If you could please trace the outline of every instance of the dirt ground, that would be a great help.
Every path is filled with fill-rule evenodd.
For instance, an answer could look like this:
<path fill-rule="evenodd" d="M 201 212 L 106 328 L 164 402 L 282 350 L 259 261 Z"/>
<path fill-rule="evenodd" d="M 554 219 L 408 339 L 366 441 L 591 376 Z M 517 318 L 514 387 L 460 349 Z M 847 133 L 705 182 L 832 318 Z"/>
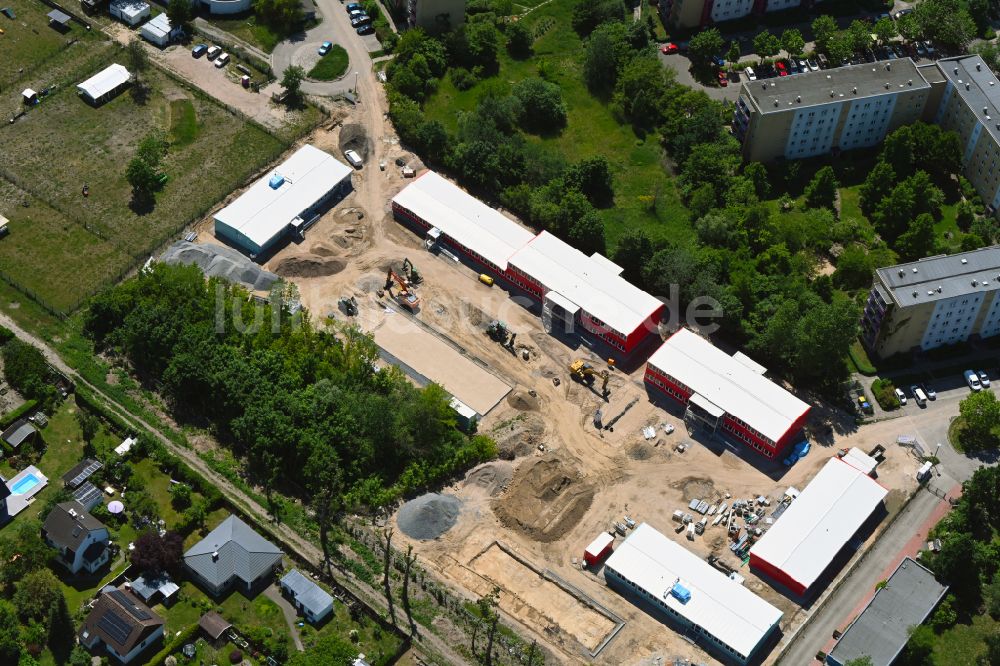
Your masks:
<path fill-rule="evenodd" d="M 410 258 L 422 274 L 418 320 L 448 338 L 480 367 L 501 378 L 513 389 L 480 423 L 479 429 L 497 440 L 501 459 L 471 471 L 466 478 L 440 491 L 460 497 L 463 508 L 455 526 L 435 540 L 412 542 L 424 565 L 472 599 L 500 585 L 502 610 L 522 635 L 550 647 L 564 663 L 637 664 L 682 657 L 715 664 L 714 659 L 607 587 L 601 574 L 581 569 L 583 548 L 597 535 L 625 516 L 650 524 L 703 557 L 714 552 L 746 578 L 745 585 L 785 612 L 782 625 L 786 637 L 809 613 L 756 576 L 729 552 L 725 527 L 710 527 L 692 542 L 674 533 L 671 515 L 696 497 L 716 504 L 724 499 L 766 496 L 776 501 L 790 485 L 801 489 L 838 448 L 856 445 L 866 451 L 879 442 L 887 445 L 886 461 L 879 468 L 879 481 L 891 490 L 887 505 L 893 513 L 916 487 L 916 462 L 906 450 L 890 443 L 899 433 L 890 421 L 856 431 L 842 418 L 833 433 L 826 433 L 826 423 L 837 416 L 817 405 L 811 427 L 822 435 L 807 457 L 789 469 L 744 450 L 700 441 L 687 434 L 680 412 L 647 393 L 642 380 L 643 363 L 633 371 L 613 370 L 608 403 L 591 389 L 569 380 L 566 365 L 579 357 L 601 368 L 606 364 L 584 345 L 571 347 L 543 332 L 537 313 L 499 286 L 481 285 L 475 269 L 424 250 L 420 238 L 391 219 L 389 201 L 406 183 L 393 161 L 400 156 L 419 171 L 420 162 L 400 148 L 378 104 L 349 108 L 343 122 L 365 122 L 372 152 L 364 168 L 353 175 L 355 191 L 308 230 L 304 241 L 282 248 L 265 266 L 293 280 L 317 322 L 326 317 L 346 321 L 336 304 L 341 296 L 355 296 L 360 309 L 354 323 L 374 333 L 386 318 L 386 300 L 378 297 L 388 266 L 400 271 L 403 258 Z M 625 620 L 625 626 L 593 660 L 588 652 L 607 635 L 607 618 L 539 576 L 538 571 L 549 571 Z M 485 335 L 486 323 L 499 318 L 517 335 L 516 350 L 507 350 Z M 309 139 L 315 146 L 337 154 L 339 131 L 321 128 Z M 508 563 L 510 555 L 492 545 L 499 541 L 533 567 Z M 618 416 L 613 430 L 598 429 L 592 424 L 599 409 L 605 423 Z M 213 242 L 210 218 L 199 227 L 201 241 Z M 654 436 L 647 440 L 641 431 L 653 426 Z M 682 442 L 689 446 L 684 453 L 675 448 Z"/>

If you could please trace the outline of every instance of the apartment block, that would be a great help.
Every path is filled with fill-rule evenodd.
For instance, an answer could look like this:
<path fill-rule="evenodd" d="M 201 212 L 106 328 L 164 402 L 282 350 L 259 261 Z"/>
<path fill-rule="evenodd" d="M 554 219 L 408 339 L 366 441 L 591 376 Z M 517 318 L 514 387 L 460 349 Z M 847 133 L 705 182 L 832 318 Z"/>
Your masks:
<path fill-rule="evenodd" d="M 761 14 L 793 8 L 805 4 L 800 0 L 661 0 L 660 9 L 663 19 L 673 27 L 690 29 L 742 18 L 751 14 Z"/>
<path fill-rule="evenodd" d="M 748 161 L 768 162 L 778 159 L 801 159 L 834 152 L 877 145 L 891 132 L 901 126 L 924 119 L 927 102 L 932 96 L 932 87 L 910 58 L 870 63 L 749 82 L 743 86 L 734 111 L 733 130 L 742 143 L 744 158 Z"/>
<path fill-rule="evenodd" d="M 406 0 L 409 27 L 420 27 L 432 33 L 436 33 L 463 25 L 465 18 L 465 0 Z"/>
<path fill-rule="evenodd" d="M 941 60 L 937 64 L 944 83 L 941 100 L 937 106 L 934 121 L 944 129 L 957 132 L 963 149 L 963 173 L 973 185 L 986 204 L 994 211 L 1000 206 L 1000 170 L 997 163 L 1000 152 L 1000 83 L 979 55 Z"/>
<path fill-rule="evenodd" d="M 861 321 L 862 339 L 870 351 L 883 358 L 899 353 L 923 350 L 994 336 L 1000 333 L 1000 299 L 996 296 L 1000 288 L 1000 246 L 993 246 L 969 252 L 932 257 L 913 262 L 877 269 Z"/>

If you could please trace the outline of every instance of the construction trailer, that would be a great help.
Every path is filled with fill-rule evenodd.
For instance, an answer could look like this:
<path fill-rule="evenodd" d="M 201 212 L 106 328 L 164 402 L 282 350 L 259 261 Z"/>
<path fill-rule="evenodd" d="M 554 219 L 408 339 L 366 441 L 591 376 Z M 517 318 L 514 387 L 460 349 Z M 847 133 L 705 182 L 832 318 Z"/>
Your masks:
<path fill-rule="evenodd" d="M 425 236 L 428 248 L 445 246 L 463 256 L 488 277 L 501 279 L 541 304 L 543 325 L 550 333 L 580 333 L 592 337 L 627 355 L 656 333 L 665 307 L 662 302 L 628 282 L 621 275 L 624 269 L 598 253 L 588 256 L 546 231 L 536 235 L 432 171 L 424 173 L 392 199 L 394 218 Z"/>
<path fill-rule="evenodd" d="M 786 587 L 797 595 L 805 595 L 827 570 L 836 557 L 882 504 L 889 491 L 864 472 L 837 458 L 831 458 L 760 539 L 750 548 L 750 563 L 752 568 Z"/>
<path fill-rule="evenodd" d="M 693 553 L 644 522 L 634 530 L 605 562 L 604 573 L 609 586 L 645 610 L 653 612 L 678 632 L 699 642 L 701 646 L 727 663 L 747 664 L 756 661 L 779 629 L 782 612 Z"/>
<path fill-rule="evenodd" d="M 584 552 L 584 561 L 587 566 L 595 566 L 612 552 L 614 540 L 614 536 L 605 530 L 599 534 L 586 548 Z"/>
<path fill-rule="evenodd" d="M 662 344 L 647 362 L 645 382 L 685 406 L 685 418 L 714 434 L 720 432 L 747 445 L 769 458 L 778 458 L 788 446 L 803 438 L 802 431 L 810 409 L 809 405 L 766 377 L 766 369 L 742 353 L 729 355 L 689 329 L 681 328 Z"/>

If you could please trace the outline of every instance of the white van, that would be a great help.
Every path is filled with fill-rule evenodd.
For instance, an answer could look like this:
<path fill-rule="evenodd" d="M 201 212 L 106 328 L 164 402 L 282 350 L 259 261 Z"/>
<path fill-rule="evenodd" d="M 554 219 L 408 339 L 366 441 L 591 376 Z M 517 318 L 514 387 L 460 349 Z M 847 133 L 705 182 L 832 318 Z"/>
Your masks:
<path fill-rule="evenodd" d="M 357 169 L 361 168 L 363 164 L 363 160 L 361 158 L 359 154 L 352 150 L 346 150 L 344 153 L 345 157 L 352 166 Z"/>
<path fill-rule="evenodd" d="M 918 386 L 914 385 L 911 388 L 914 398 L 917 404 L 922 407 L 927 403 L 927 397 L 923 390 Z"/>

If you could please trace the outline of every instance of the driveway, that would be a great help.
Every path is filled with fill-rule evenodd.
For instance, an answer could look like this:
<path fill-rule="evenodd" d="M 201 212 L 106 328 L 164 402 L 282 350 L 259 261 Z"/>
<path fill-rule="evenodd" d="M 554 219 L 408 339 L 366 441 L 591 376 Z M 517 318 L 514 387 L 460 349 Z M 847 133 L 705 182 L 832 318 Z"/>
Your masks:
<path fill-rule="evenodd" d="M 331 41 L 345 49 L 349 57 L 348 70 L 340 80 L 326 82 L 305 80 L 300 87 L 305 94 L 324 96 L 335 96 L 355 89 L 358 77 L 373 76 L 370 53 L 381 50 L 381 46 L 374 35 L 359 36 L 351 26 L 348 15 L 342 3 L 331 0 L 316 0 L 317 10 L 323 15 L 323 21 L 316 27 L 277 45 L 271 56 L 271 68 L 278 80 L 290 65 L 299 65 L 307 72 L 319 61 L 318 49 L 323 41 Z"/>
<path fill-rule="evenodd" d="M 263 594 L 278 605 L 282 612 L 295 646 L 298 651 L 303 652 L 304 648 L 299 635 L 297 624 L 300 620 L 296 610 L 287 599 L 282 596 L 276 585 L 271 585 L 264 590 Z"/>

